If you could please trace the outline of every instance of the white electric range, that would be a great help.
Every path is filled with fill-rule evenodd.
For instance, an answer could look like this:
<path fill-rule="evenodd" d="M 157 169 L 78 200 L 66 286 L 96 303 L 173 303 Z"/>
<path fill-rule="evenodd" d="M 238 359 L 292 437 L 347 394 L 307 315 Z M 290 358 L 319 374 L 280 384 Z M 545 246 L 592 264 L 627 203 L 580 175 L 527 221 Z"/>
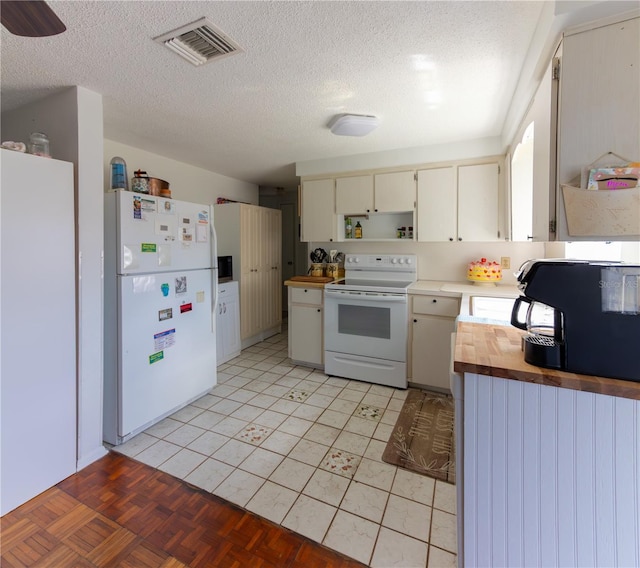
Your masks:
<path fill-rule="evenodd" d="M 343 281 L 329 284 L 324 288 L 325 308 L 324 319 L 325 373 L 398 388 L 407 388 L 407 338 L 409 311 L 408 300 L 408 287 L 417 280 L 416 255 L 348 254 L 345 260 L 345 277 Z"/>

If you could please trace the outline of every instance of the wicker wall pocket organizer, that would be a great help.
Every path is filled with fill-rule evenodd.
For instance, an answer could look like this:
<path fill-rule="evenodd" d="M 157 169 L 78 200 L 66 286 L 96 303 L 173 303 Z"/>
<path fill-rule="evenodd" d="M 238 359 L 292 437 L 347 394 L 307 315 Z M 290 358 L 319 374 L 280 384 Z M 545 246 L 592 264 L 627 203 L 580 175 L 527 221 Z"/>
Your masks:
<path fill-rule="evenodd" d="M 604 158 L 610 159 L 611 155 L 618 158 L 624 165 L 610 167 L 624 167 L 631 162 L 612 152 L 608 152 L 586 167 L 582 175 L 583 184 L 578 176 L 566 184 L 561 184 L 567 220 L 569 236 L 593 236 L 613 238 L 621 236 L 630 237 L 640 237 L 640 187 L 624 189 L 598 190 L 586 190 L 585 175 Z"/>

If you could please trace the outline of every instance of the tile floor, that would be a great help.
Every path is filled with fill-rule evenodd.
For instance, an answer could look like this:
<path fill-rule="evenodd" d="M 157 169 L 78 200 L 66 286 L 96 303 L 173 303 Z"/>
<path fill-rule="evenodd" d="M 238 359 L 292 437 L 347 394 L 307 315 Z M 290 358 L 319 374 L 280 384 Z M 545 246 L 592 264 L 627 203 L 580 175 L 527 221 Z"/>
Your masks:
<path fill-rule="evenodd" d="M 287 355 L 286 325 L 283 332 L 243 351 L 240 356 L 218 368 L 218 384 L 208 394 L 114 449 L 172 475 L 372 567 L 443 567 L 456 565 L 455 486 L 382 462 L 381 457 L 407 391 L 324 375 L 321 371 L 293 365 Z"/>

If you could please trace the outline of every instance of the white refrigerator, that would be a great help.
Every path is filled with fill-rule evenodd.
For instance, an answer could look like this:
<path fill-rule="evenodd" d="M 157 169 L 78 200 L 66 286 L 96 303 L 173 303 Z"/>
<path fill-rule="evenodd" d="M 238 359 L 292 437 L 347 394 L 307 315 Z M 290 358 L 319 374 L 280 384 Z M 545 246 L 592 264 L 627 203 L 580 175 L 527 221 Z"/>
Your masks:
<path fill-rule="evenodd" d="M 217 301 L 216 246 L 212 207 L 120 190 L 105 193 L 105 265 L 104 440 L 113 445 L 120 444 L 209 391 L 216 383 L 215 305 Z"/>

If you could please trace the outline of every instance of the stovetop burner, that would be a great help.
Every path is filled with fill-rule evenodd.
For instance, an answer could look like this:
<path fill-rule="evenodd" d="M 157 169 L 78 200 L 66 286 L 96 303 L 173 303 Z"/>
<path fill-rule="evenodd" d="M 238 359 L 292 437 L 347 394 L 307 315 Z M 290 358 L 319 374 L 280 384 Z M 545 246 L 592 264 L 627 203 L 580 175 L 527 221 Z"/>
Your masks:
<path fill-rule="evenodd" d="M 408 288 L 414 281 L 397 281 L 383 280 L 363 279 L 345 278 L 343 280 L 329 284 L 327 287 L 338 289 L 366 290 L 383 288 L 392 291 L 406 291 Z"/>
<path fill-rule="evenodd" d="M 350 254 L 346 256 L 345 269 L 345 279 L 329 284 L 325 288 L 331 290 L 384 292 L 395 293 L 408 293 L 408 287 L 417 280 L 416 255 L 384 255 L 370 254 L 366 255 Z"/>

